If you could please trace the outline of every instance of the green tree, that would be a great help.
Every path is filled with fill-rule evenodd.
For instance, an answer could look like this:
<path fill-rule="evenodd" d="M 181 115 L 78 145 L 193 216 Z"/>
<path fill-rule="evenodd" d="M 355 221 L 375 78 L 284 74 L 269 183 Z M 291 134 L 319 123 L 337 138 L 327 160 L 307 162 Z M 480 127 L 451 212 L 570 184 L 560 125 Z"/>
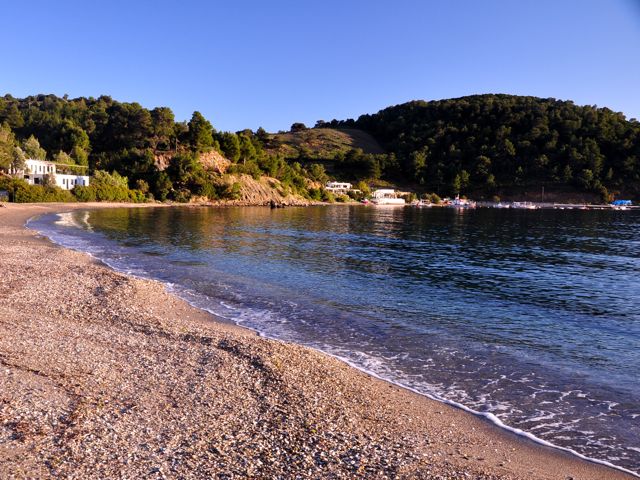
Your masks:
<path fill-rule="evenodd" d="M 169 149 L 171 145 L 171 140 L 175 135 L 175 118 L 171 109 L 166 107 L 157 107 L 150 111 L 151 116 L 153 137 L 151 142 L 154 149 L 161 147 L 165 149 Z"/>
<path fill-rule="evenodd" d="M 240 142 L 237 135 L 231 132 L 224 132 L 221 136 L 220 144 L 222 151 L 227 158 L 233 162 L 237 162 L 241 156 Z"/>
<path fill-rule="evenodd" d="M 88 166 L 89 155 L 87 151 L 79 146 L 75 146 L 72 151 L 71 157 L 75 163 L 79 165 Z"/>
<path fill-rule="evenodd" d="M 15 144 L 15 137 L 8 123 L 4 123 L 0 125 L 0 169 L 9 170 L 14 158 Z"/>
<path fill-rule="evenodd" d="M 420 183 L 424 183 L 424 178 L 426 170 L 427 163 L 428 147 L 424 147 L 419 150 L 417 150 L 411 153 L 411 170 L 415 179 L 419 181 Z"/>
<path fill-rule="evenodd" d="M 269 135 L 264 128 L 260 127 L 259 127 L 256 132 L 256 136 L 261 143 L 266 144 L 269 140 Z"/>
<path fill-rule="evenodd" d="M 66 153 L 62 151 L 59 151 L 54 157 L 54 162 L 61 164 L 73 165 L 75 163 L 72 157 Z"/>
<path fill-rule="evenodd" d="M 240 157 L 245 164 L 248 161 L 254 160 L 257 156 L 256 150 L 254 145 L 252 142 L 250 137 L 245 134 L 238 135 L 240 146 Z"/>
<path fill-rule="evenodd" d="M 461 178 L 460 174 L 456 174 L 453 180 L 451 185 L 451 189 L 454 195 L 458 195 L 460 193 L 461 189 Z"/>
<path fill-rule="evenodd" d="M 213 146 L 213 128 L 210 122 L 199 112 L 195 111 L 193 114 L 191 119 L 188 124 L 189 141 L 193 149 L 197 152 L 203 152 L 211 150 Z"/>
<path fill-rule="evenodd" d="M 22 143 L 22 148 L 28 159 L 46 160 L 46 152 L 40 145 L 39 141 L 32 135 Z"/>
<path fill-rule="evenodd" d="M 153 186 L 153 193 L 155 198 L 161 201 L 165 201 L 173 189 L 173 185 L 167 173 L 163 171 L 157 173 L 154 179 Z"/>
<path fill-rule="evenodd" d="M 314 163 L 309 166 L 308 171 L 309 177 L 314 180 L 324 185 L 328 181 L 328 177 L 325 170 L 324 166 L 320 164 Z"/>
<path fill-rule="evenodd" d="M 90 151 L 90 140 L 88 134 L 78 125 L 73 121 L 68 119 L 63 122 L 61 133 L 64 139 L 64 140 L 61 146 L 64 151 L 71 151 L 76 148 L 85 152 Z"/>
<path fill-rule="evenodd" d="M 170 161 L 169 165 L 166 171 L 175 186 L 179 188 L 186 188 L 195 175 L 199 173 L 202 169 L 202 166 L 196 154 L 186 152 L 174 156 Z"/>
<path fill-rule="evenodd" d="M 462 170 L 460 173 L 460 188 L 463 189 L 467 189 L 470 184 L 470 175 L 466 170 Z"/>
<path fill-rule="evenodd" d="M 10 167 L 11 172 L 15 174 L 15 173 L 23 171 L 26 169 L 26 157 L 23 151 L 19 146 L 15 146 L 13 150 L 13 156 L 12 161 Z"/>
<path fill-rule="evenodd" d="M 588 189 L 594 186 L 594 176 L 593 172 L 589 169 L 584 169 L 577 175 L 577 180 L 579 185 L 586 189 Z"/>

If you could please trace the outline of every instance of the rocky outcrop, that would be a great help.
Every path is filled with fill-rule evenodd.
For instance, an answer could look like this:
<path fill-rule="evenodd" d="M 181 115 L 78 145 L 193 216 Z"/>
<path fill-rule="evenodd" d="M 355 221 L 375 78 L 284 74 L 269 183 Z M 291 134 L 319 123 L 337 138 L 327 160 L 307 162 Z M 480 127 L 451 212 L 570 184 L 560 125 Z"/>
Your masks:
<path fill-rule="evenodd" d="M 205 169 L 213 171 L 217 173 L 224 174 L 232 163 L 230 161 L 217 151 L 209 151 L 211 152 L 202 153 L 199 158 L 201 162 Z"/>
<path fill-rule="evenodd" d="M 274 178 L 264 176 L 257 180 L 246 174 L 240 175 L 229 175 L 227 178 L 230 183 L 240 183 L 240 199 L 229 201 L 224 201 L 225 204 L 238 205 L 274 205 L 279 206 L 308 205 L 312 202 L 298 195 L 289 194 L 280 181 Z"/>

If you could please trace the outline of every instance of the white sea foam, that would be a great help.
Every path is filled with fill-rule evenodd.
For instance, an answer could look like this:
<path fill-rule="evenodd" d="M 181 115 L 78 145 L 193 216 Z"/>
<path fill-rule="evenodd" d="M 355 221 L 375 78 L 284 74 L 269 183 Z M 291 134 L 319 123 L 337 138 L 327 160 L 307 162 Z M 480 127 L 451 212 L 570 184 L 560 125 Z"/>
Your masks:
<path fill-rule="evenodd" d="M 582 459 L 590 462 L 604 465 L 640 478 L 640 474 L 607 461 L 586 456 L 576 451 L 566 447 L 559 446 L 520 429 L 513 427 L 507 425 L 496 416 L 489 412 L 481 412 L 473 410 L 462 404 L 432 394 L 426 393 L 399 383 L 379 375 L 374 371 L 369 371 L 354 363 L 348 358 L 335 355 L 329 354 L 343 361 L 353 367 L 362 370 L 375 377 L 395 384 L 426 397 L 455 407 L 472 414 L 485 418 L 497 426 L 539 444 L 565 451 Z"/>

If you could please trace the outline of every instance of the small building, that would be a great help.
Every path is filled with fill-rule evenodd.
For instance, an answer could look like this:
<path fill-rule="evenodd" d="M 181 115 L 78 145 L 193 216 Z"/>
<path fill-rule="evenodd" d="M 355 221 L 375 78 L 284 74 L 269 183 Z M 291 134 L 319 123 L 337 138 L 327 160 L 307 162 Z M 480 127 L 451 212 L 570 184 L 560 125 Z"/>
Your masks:
<path fill-rule="evenodd" d="M 335 194 L 345 194 L 352 190 L 353 190 L 351 183 L 343 182 L 331 181 L 326 183 L 325 189 Z"/>
<path fill-rule="evenodd" d="M 57 186 L 65 190 L 70 190 L 77 186 L 89 186 L 89 176 L 72 173 L 72 169 L 85 168 L 72 165 L 64 165 L 42 160 L 31 159 L 27 159 L 25 169 L 21 172 L 25 181 L 32 185 L 44 184 L 44 178 L 47 174 L 52 176 Z M 59 168 L 69 171 L 67 173 L 59 172 Z"/>

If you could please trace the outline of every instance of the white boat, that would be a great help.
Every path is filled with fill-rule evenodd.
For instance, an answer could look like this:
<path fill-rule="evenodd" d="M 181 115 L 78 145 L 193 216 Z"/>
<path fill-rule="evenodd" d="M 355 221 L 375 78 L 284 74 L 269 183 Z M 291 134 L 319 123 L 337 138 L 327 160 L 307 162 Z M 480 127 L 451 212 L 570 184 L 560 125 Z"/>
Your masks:
<path fill-rule="evenodd" d="M 406 203 L 404 199 L 398 197 L 397 193 L 392 189 L 379 189 L 372 192 L 370 200 L 374 205 L 405 205 Z"/>
<path fill-rule="evenodd" d="M 477 202 L 466 199 L 462 199 L 461 200 L 459 196 L 456 196 L 454 200 L 447 204 L 447 206 L 455 208 L 474 208 L 476 207 L 476 203 Z"/>
<path fill-rule="evenodd" d="M 511 206 L 511 208 L 527 209 L 536 209 L 539 207 L 531 202 L 513 202 Z"/>

